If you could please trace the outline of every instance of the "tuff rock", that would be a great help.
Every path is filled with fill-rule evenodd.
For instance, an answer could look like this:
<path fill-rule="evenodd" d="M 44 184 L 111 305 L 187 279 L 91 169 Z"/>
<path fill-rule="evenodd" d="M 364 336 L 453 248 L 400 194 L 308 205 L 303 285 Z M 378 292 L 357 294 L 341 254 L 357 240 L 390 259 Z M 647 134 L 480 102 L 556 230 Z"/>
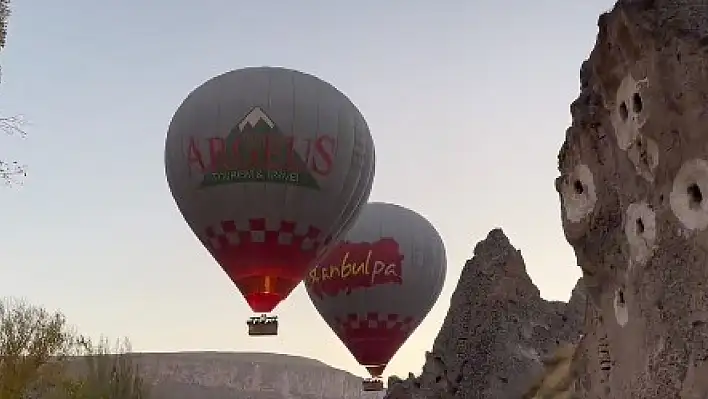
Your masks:
<path fill-rule="evenodd" d="M 528 275 L 521 253 L 513 247 L 501 229 L 495 229 L 488 234 L 487 238 L 476 245 L 473 258 L 466 262 L 456 289 L 452 296 L 448 313 L 431 351 L 426 354 L 426 359 L 421 375 L 417 377 L 411 374 L 406 380 L 391 377 L 386 398 L 393 399 L 453 398 L 460 399 L 495 398 L 519 398 L 543 370 L 542 360 L 561 343 L 574 343 L 579 339 L 586 301 L 582 284 L 578 284 L 569 303 L 544 301 Z"/>
<path fill-rule="evenodd" d="M 591 302 L 584 328 L 586 332 L 574 361 L 580 375 L 574 389 L 577 398 L 707 398 L 708 392 L 708 268 L 706 264 L 708 214 L 708 109 L 705 102 L 708 97 L 708 0 L 620 0 L 613 9 L 599 18 L 597 42 L 580 73 L 581 93 L 571 106 L 572 122 L 558 157 L 560 174 L 555 186 L 560 194 L 564 230 L 568 242 L 573 246 Z"/>
<path fill-rule="evenodd" d="M 134 353 L 129 355 L 138 367 L 143 377 L 152 387 L 150 398 L 157 399 L 359 399 L 380 399 L 383 395 L 379 392 L 362 392 L 362 379 L 347 372 L 333 368 L 319 361 L 303 357 L 269 353 L 179 352 L 177 353 Z M 77 358 L 74 362 L 74 371 L 80 372 L 85 365 L 85 360 Z"/>

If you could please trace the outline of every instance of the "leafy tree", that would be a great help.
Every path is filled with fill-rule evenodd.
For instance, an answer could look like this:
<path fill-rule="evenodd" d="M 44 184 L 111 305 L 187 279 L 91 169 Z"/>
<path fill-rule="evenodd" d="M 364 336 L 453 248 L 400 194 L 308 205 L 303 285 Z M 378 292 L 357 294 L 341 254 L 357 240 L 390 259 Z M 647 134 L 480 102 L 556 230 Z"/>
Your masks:
<path fill-rule="evenodd" d="M 16 161 L 8 161 L 0 159 L 0 180 L 10 183 L 14 181 L 17 177 L 26 175 L 25 167 Z M 23 137 L 27 134 L 24 129 L 25 121 L 21 116 L 12 116 L 8 117 L 0 117 L 0 131 L 8 135 L 18 135 Z M 7 35 L 7 26 L 10 13 L 10 0 L 0 0 L 0 51 L 5 47 Z"/>
<path fill-rule="evenodd" d="M 0 399 L 147 399 L 150 386 L 142 378 L 130 354 L 130 345 L 127 340 L 111 349 L 106 339 L 102 339 L 96 344 L 77 334 L 67 326 L 65 318 L 60 312 L 51 313 L 41 307 L 30 305 L 22 301 L 6 299 L 0 301 Z"/>
<path fill-rule="evenodd" d="M 62 363 L 71 352 L 74 345 L 73 334 L 67 326 L 63 315 L 59 313 L 51 313 L 40 307 L 33 306 L 20 301 L 5 299 L 0 302 L 0 399 L 11 399 L 37 397 L 49 392 L 61 382 L 63 368 Z"/>

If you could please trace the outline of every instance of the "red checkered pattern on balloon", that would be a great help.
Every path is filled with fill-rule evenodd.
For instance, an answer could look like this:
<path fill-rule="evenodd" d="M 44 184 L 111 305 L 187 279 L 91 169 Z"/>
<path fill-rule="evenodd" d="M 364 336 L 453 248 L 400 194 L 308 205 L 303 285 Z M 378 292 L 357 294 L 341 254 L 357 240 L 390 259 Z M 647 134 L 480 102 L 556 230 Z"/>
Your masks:
<path fill-rule="evenodd" d="M 316 252 L 331 241 L 331 237 L 323 237 L 320 229 L 311 225 L 307 226 L 304 234 L 296 234 L 297 223 L 290 221 L 281 221 L 277 229 L 267 229 L 267 224 L 265 218 L 249 219 L 247 229 L 239 230 L 236 222 L 232 220 L 227 220 L 206 228 L 206 240 L 205 245 L 211 250 L 217 252 L 232 247 L 249 247 L 256 250 L 260 247 L 264 250 L 272 250 L 276 247 L 280 255 L 288 255 L 284 251 L 292 252 L 293 257 L 305 253 Z"/>
<path fill-rule="evenodd" d="M 363 338 L 369 338 L 373 336 L 380 336 L 382 332 L 389 336 L 397 335 L 406 336 L 411 332 L 414 327 L 415 319 L 412 317 L 402 317 L 397 314 L 385 314 L 370 312 L 363 317 L 358 314 L 349 314 L 344 319 L 337 317 L 335 319 L 336 324 L 341 333 L 352 339 Z"/>

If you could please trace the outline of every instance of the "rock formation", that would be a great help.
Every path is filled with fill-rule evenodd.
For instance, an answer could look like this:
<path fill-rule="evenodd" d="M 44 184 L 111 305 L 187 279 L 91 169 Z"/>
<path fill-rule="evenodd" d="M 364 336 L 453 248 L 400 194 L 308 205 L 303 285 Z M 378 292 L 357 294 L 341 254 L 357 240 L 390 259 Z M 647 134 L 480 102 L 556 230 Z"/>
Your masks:
<path fill-rule="evenodd" d="M 581 375 L 574 387 L 578 398 L 708 398 L 708 269 L 706 265 L 708 246 L 708 107 L 708 0 L 620 0 L 613 10 L 599 17 L 597 43 L 580 71 L 581 93 L 571 106 L 573 121 L 558 157 L 561 175 L 555 183 L 560 196 L 565 236 L 574 249 L 592 302 L 576 360 Z"/>
<path fill-rule="evenodd" d="M 546 356 L 562 342 L 576 342 L 579 337 L 586 302 L 584 291 L 579 283 L 569 303 L 544 301 L 528 275 L 520 252 L 514 248 L 500 228 L 488 233 L 487 238 L 476 245 L 473 258 L 465 264 L 457 287 L 452 296 L 449 311 L 431 352 L 426 353 L 426 361 L 420 377 L 409 376 L 405 381 L 390 378 L 387 399 L 427 398 L 456 398 L 460 399 L 495 398 L 520 398 L 543 369 L 541 359 Z"/>
<path fill-rule="evenodd" d="M 137 353 L 131 355 L 138 365 L 145 379 L 153 384 L 152 399 L 253 399 L 380 399 L 383 393 L 362 393 L 362 379 L 347 372 L 333 368 L 318 361 L 302 357 L 265 353 L 183 352 L 185 353 Z M 81 367 L 82 363 L 77 363 L 77 367 Z"/>

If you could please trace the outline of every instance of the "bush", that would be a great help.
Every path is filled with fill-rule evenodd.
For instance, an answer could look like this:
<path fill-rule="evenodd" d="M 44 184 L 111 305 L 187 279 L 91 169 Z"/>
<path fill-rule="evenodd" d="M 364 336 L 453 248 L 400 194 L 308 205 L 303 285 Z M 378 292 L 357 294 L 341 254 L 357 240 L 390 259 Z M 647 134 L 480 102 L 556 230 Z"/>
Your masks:
<path fill-rule="evenodd" d="M 20 301 L 2 300 L 0 304 L 0 399 L 10 399 L 40 397 L 52 390 L 61 382 L 64 361 L 71 352 L 74 345 L 73 335 L 66 325 L 64 317 L 59 313 L 50 313 L 39 307 L 32 306 Z"/>
<path fill-rule="evenodd" d="M 149 386 L 140 375 L 139 368 L 130 357 L 130 343 L 126 340 L 122 343 L 117 343 L 112 351 L 107 340 L 104 338 L 99 341 L 98 345 L 93 345 L 89 340 L 81 340 L 80 344 L 83 349 L 83 367 L 78 377 L 65 383 L 65 389 L 69 394 L 69 399 L 145 399 L 149 397 Z"/>
<path fill-rule="evenodd" d="M 130 346 L 127 340 L 112 351 L 105 338 L 95 345 L 89 340 L 76 334 L 68 327 L 64 316 L 58 312 L 51 313 L 41 307 L 30 305 L 21 301 L 5 299 L 0 301 L 0 399 L 144 399 L 148 397 L 148 386 L 139 375 L 139 370 L 130 357 Z"/>

